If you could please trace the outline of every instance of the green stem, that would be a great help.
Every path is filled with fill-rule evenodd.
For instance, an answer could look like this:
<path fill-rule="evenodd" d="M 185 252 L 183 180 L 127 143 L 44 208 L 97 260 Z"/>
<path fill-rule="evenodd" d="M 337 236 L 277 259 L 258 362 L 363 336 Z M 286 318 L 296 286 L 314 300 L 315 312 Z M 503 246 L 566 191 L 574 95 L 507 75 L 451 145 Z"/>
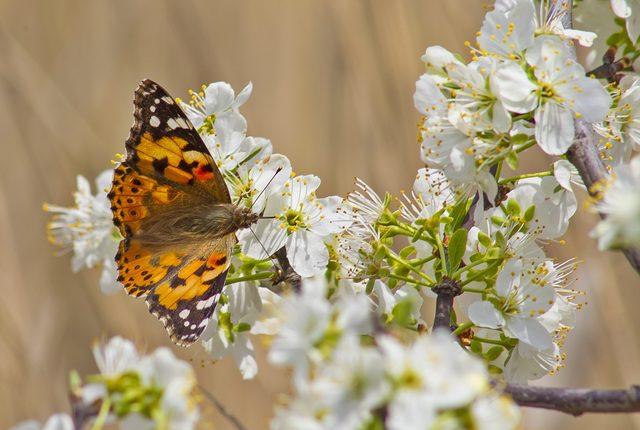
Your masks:
<path fill-rule="evenodd" d="M 500 176 L 503 163 L 503 161 L 502 160 L 497 163 L 496 171 L 494 175 L 495 178 L 499 178 Z"/>
<path fill-rule="evenodd" d="M 454 335 L 458 335 L 464 332 L 473 327 L 474 327 L 474 324 L 471 322 L 466 322 L 457 327 L 452 333 Z"/>
<path fill-rule="evenodd" d="M 478 341 L 484 343 L 502 346 L 509 349 L 510 345 L 508 342 L 504 341 L 491 339 L 475 336 L 474 335 L 473 339 Z"/>
<path fill-rule="evenodd" d="M 429 284 L 435 284 L 435 281 L 427 275 L 416 268 L 398 256 L 392 251 L 389 249 L 387 249 L 387 256 L 404 267 L 407 268 L 422 278 Z"/>
<path fill-rule="evenodd" d="M 475 292 L 483 292 L 485 291 L 481 291 L 471 288 L 465 288 L 465 286 L 481 277 L 486 273 L 490 271 L 494 268 L 501 264 L 501 260 L 497 260 L 497 261 L 491 264 L 484 270 L 464 280 L 460 285 L 463 289 L 464 291 Z"/>
<path fill-rule="evenodd" d="M 466 287 L 462 287 L 462 291 L 467 292 L 482 294 L 483 294 L 487 291 L 485 289 Z"/>
<path fill-rule="evenodd" d="M 499 183 L 501 185 L 508 183 L 513 183 L 519 180 L 523 179 L 541 177 L 552 176 L 553 172 L 549 170 L 550 171 L 546 171 L 534 173 L 518 175 L 500 180 Z"/>
<path fill-rule="evenodd" d="M 445 273 L 449 274 L 449 269 L 450 271 L 449 265 L 448 258 L 447 260 L 446 255 L 442 241 L 439 235 L 436 235 L 435 237 L 440 255 L 440 258 L 443 264 L 442 268 Z"/>
<path fill-rule="evenodd" d="M 426 258 L 409 260 L 408 263 L 414 266 L 421 266 L 428 262 L 433 260 L 434 258 L 435 260 L 435 256 L 432 255 Z"/>
<path fill-rule="evenodd" d="M 533 146 L 537 143 L 534 138 L 531 141 L 522 145 L 516 149 L 515 150 L 516 153 L 519 153 Z"/>
<path fill-rule="evenodd" d="M 423 286 L 431 289 L 433 286 L 432 284 L 428 284 L 415 279 L 399 275 L 393 274 L 389 274 L 389 277 L 395 279 L 399 280 L 419 286 Z"/>
<path fill-rule="evenodd" d="M 100 430 L 104 427 L 111 405 L 111 401 L 109 397 L 106 397 L 103 401 L 98 414 L 91 429 L 92 430 Z"/>
<path fill-rule="evenodd" d="M 451 278 L 456 279 L 460 277 L 464 272 L 469 270 L 479 265 L 487 263 L 487 261 L 485 260 L 477 260 L 477 261 L 470 263 L 470 264 L 460 268 L 454 272 L 451 276 Z"/>
<path fill-rule="evenodd" d="M 226 285 L 247 281 L 255 281 L 269 278 L 273 276 L 273 272 L 259 272 L 254 274 L 250 275 L 235 277 L 231 277 L 226 279 Z"/>

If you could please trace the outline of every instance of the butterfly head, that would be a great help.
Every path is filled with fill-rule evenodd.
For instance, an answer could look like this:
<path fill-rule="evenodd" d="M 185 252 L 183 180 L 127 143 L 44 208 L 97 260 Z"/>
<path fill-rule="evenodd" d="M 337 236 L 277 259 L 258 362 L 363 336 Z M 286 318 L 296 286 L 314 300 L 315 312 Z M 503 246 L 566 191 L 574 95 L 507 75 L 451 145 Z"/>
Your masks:
<path fill-rule="evenodd" d="M 252 212 L 250 208 L 242 207 L 235 206 L 232 216 L 232 224 L 236 230 L 241 229 L 247 228 L 256 223 L 260 217 L 257 213 Z"/>

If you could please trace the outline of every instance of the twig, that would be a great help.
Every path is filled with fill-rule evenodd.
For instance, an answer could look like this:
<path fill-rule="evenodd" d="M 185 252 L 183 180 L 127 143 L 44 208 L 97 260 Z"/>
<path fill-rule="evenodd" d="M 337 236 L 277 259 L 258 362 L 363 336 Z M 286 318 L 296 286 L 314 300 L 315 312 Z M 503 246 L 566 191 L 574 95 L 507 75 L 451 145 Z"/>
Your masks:
<path fill-rule="evenodd" d="M 604 180 L 608 177 L 608 173 L 604 164 L 600 158 L 597 148 L 597 138 L 592 126 L 588 123 L 580 119 L 576 119 L 574 124 L 575 128 L 575 137 L 574 142 L 567 152 L 567 156 L 570 162 L 575 166 L 592 196 L 594 192 L 594 185 Z M 572 0 L 552 0 L 551 6 L 550 15 L 561 13 L 563 27 L 568 29 L 572 28 Z M 623 252 L 629 262 L 636 272 L 640 275 L 640 249 L 634 248 L 624 249 Z M 574 56 L 575 58 L 575 49 L 571 47 Z M 605 215 L 600 214 L 602 218 Z"/>
<path fill-rule="evenodd" d="M 608 177 L 608 173 L 598 153 L 594 134 L 591 126 L 583 121 L 578 120 L 575 122 L 576 132 L 576 137 L 575 141 L 568 151 L 567 156 L 569 160 L 578 170 L 589 192 L 592 196 L 596 196 L 596 185 L 603 182 Z M 624 255 L 637 273 L 640 273 L 640 249 L 636 248 L 623 249 Z M 603 214 L 599 215 L 604 218 Z"/>
<path fill-rule="evenodd" d="M 432 289 L 437 294 L 435 316 L 434 318 L 433 329 L 444 328 L 451 330 L 450 324 L 451 320 L 451 311 L 453 306 L 454 298 L 462 293 L 462 291 L 458 281 L 445 277 Z"/>
<path fill-rule="evenodd" d="M 246 430 L 246 427 L 240 422 L 238 418 L 228 411 L 220 401 L 211 393 L 202 386 L 200 384 L 199 389 L 216 408 L 221 415 L 234 425 L 237 430 Z"/>
<path fill-rule="evenodd" d="M 577 416 L 587 413 L 623 413 L 640 412 L 640 386 L 634 385 L 627 389 L 605 390 L 566 388 L 542 387 L 515 385 L 508 385 L 504 388 L 504 392 L 509 394 L 518 405 L 526 407 L 533 407 L 553 410 Z"/>

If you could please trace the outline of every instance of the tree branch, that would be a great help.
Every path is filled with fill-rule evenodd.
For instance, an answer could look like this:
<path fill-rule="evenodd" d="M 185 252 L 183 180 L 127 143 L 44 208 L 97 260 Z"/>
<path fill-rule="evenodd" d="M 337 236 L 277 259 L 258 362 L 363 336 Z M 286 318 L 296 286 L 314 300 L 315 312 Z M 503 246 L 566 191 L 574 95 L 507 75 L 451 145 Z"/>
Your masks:
<path fill-rule="evenodd" d="M 433 325 L 433 329 L 444 328 L 451 330 L 451 312 L 455 297 L 461 294 L 462 291 L 458 282 L 452 279 L 445 277 L 433 289 L 437 296 L 436 303 L 436 307 Z"/>
<path fill-rule="evenodd" d="M 599 155 L 597 147 L 597 138 L 592 126 L 581 119 L 576 119 L 574 123 L 575 129 L 575 137 L 574 142 L 566 154 L 569 160 L 577 169 L 592 197 L 595 191 L 593 185 L 604 180 L 609 176 L 606 168 Z M 564 28 L 568 29 L 572 28 L 572 0 L 552 0 L 549 15 L 551 16 L 560 14 L 562 23 Z M 626 258 L 637 273 L 640 274 L 640 249 L 634 248 L 622 250 Z M 571 49 L 575 58 L 575 48 L 571 47 Z M 605 217 L 601 213 L 600 217 Z"/>
<path fill-rule="evenodd" d="M 533 407 L 553 410 L 577 416 L 587 413 L 621 413 L 640 412 L 640 386 L 634 385 L 626 390 L 621 389 L 611 390 L 582 389 L 568 388 L 542 387 L 515 385 L 508 385 L 504 388 L 504 392 L 509 394 L 518 405 L 526 407 Z"/>
<path fill-rule="evenodd" d="M 580 120 L 575 121 L 576 136 L 575 141 L 566 154 L 569 160 L 576 168 L 580 174 L 590 194 L 595 197 L 597 193 L 595 185 L 604 181 L 608 176 L 607 170 L 599 155 L 597 148 L 597 138 L 590 124 Z M 636 272 L 640 274 L 640 249 L 636 248 L 631 248 L 622 250 L 625 256 Z M 603 214 L 599 215 L 604 218 Z"/>

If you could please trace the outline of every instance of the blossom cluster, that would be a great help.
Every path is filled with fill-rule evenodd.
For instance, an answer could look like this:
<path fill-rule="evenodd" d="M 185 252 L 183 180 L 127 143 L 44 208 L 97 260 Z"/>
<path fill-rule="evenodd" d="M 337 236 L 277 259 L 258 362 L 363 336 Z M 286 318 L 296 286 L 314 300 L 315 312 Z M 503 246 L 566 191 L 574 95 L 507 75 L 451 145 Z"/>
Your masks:
<path fill-rule="evenodd" d="M 196 384 L 194 372 L 189 364 L 176 358 L 168 348 L 159 348 L 147 355 L 141 355 L 133 343 L 120 337 L 114 337 L 107 342 L 96 344 L 92 351 L 100 374 L 89 376 L 83 386 L 76 375 L 71 388 L 72 395 L 77 401 L 76 409 L 84 411 L 94 422 L 92 428 L 100 429 L 106 423 L 118 423 L 123 430 L 156 429 L 193 429 L 199 418 L 198 400 L 195 392 Z M 23 422 L 15 426 L 12 430 L 73 430 L 75 426 L 71 417 L 64 413 L 52 416 L 42 425 L 34 421 Z M 98 412 L 92 413 L 95 408 Z"/>
<path fill-rule="evenodd" d="M 372 428 L 402 429 L 447 428 L 508 429 L 517 428 L 520 416 L 513 402 L 490 388 L 488 371 L 482 361 L 465 352 L 454 339 L 445 332 L 410 336 L 409 341 L 403 340 L 384 330 L 375 335 L 371 313 L 367 312 L 372 305 L 364 292 L 327 299 L 328 290 L 323 281 L 312 280 L 303 282 L 302 293 L 283 298 L 277 307 L 282 316 L 282 325 L 274 339 L 269 356 L 272 363 L 294 367 L 295 394 L 277 410 L 271 429 L 349 429 Z"/>

